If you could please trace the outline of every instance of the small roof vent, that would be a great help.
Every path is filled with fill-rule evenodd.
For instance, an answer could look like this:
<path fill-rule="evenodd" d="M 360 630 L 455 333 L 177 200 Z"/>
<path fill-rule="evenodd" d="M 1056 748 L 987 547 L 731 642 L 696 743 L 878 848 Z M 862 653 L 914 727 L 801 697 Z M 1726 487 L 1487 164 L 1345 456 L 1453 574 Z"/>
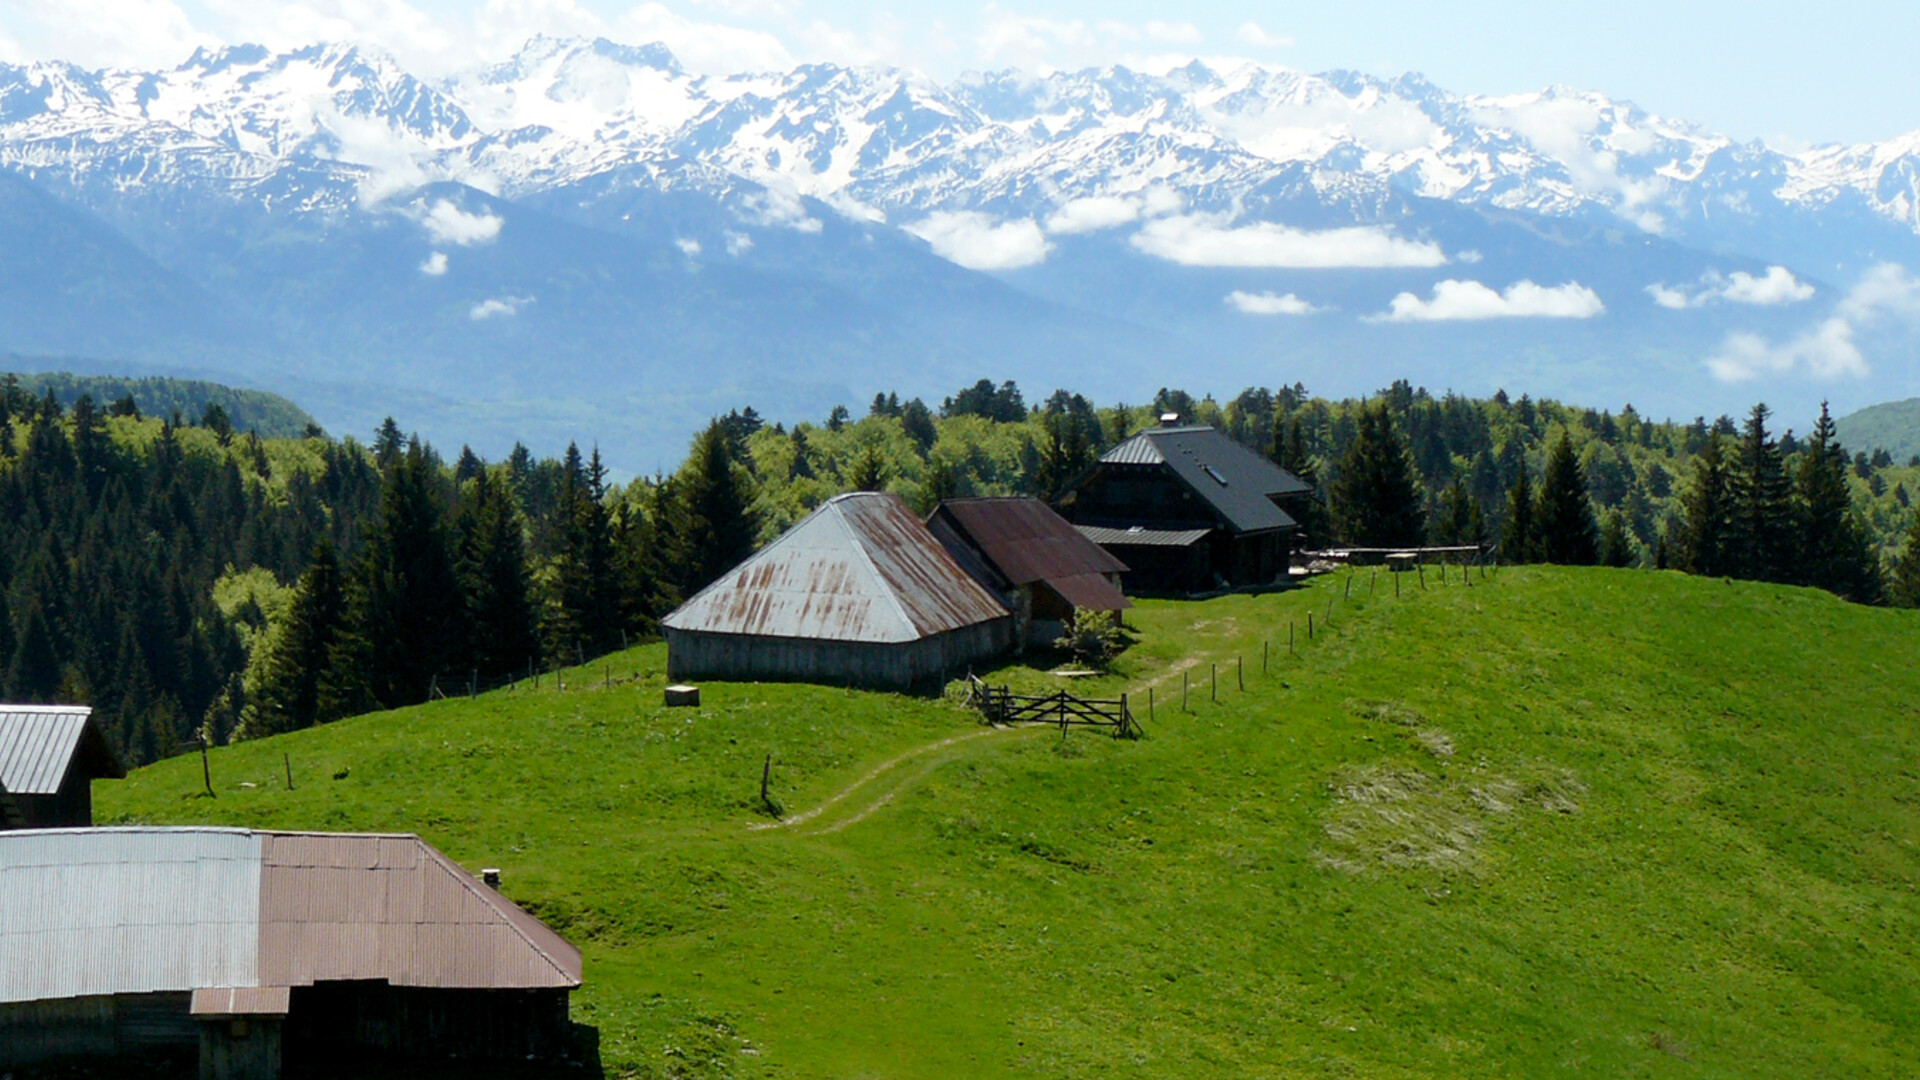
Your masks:
<path fill-rule="evenodd" d="M 1166 412 L 1159 415 L 1159 424 L 1164 427 L 1171 427 L 1178 426 L 1180 422 L 1180 415 L 1176 412 Z"/>

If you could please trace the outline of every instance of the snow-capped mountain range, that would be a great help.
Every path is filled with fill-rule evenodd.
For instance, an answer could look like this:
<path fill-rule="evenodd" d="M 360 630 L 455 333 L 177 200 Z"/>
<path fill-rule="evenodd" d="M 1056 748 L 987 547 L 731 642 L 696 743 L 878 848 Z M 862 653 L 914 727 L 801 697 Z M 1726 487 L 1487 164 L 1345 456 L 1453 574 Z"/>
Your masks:
<path fill-rule="evenodd" d="M 86 70 L 63 63 L 0 66 L 0 162 L 40 225 L 72 214 L 61 252 L 87 251 L 86 264 L 0 282 L 0 348 L 232 370 L 326 395 L 377 378 L 429 413 L 457 400 L 507 434 L 552 435 L 545 421 L 505 419 L 506 403 L 537 390 L 552 423 L 596 415 L 552 386 L 589 368 L 619 392 L 698 411 L 752 389 L 763 412 L 896 387 L 931 394 L 974 372 L 1136 395 L 1166 383 L 1222 393 L 1311 371 L 1327 390 L 1360 391 L 1403 372 L 1478 392 L 1490 378 L 1538 378 L 1538 391 L 1680 399 L 1761 378 L 1842 379 L 1829 393 L 1907 378 L 1867 354 L 1867 343 L 1904 319 L 1905 295 L 1860 307 L 1865 277 L 1909 289 L 1884 263 L 1920 263 L 1920 136 L 1792 153 L 1733 139 L 1596 94 L 1556 88 L 1507 98 L 1452 94 L 1416 75 L 1306 74 L 1258 65 L 975 74 L 944 85 L 907 70 L 823 65 L 723 77 L 690 76 L 663 46 L 536 38 L 506 62 L 443 80 L 420 79 L 379 51 L 344 45 L 203 50 L 172 71 Z M 103 328 L 79 310 L 48 316 L 104 276 L 124 295 L 114 317 L 151 309 L 158 323 Z M 1847 319 L 1844 348 L 1795 344 L 1826 318 Z M 1380 356 L 1376 367 L 1352 371 L 1355 350 Z"/>

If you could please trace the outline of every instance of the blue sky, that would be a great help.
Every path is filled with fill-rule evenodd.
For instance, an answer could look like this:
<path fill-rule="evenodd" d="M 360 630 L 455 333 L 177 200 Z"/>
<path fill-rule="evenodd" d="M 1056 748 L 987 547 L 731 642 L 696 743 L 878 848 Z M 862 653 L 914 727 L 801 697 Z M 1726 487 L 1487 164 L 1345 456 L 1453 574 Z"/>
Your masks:
<path fill-rule="evenodd" d="M 65 58 L 89 64 L 172 65 L 201 43 L 258 39 L 274 46 L 347 37 L 379 43 L 419 70 L 447 69 L 502 55 L 531 33 L 599 33 L 627 42 L 664 39 L 697 69 L 726 70 L 816 60 L 896 63 L 947 79 L 969 68 L 1103 65 L 1172 55 L 1243 57 L 1305 70 L 1347 67 L 1385 75 L 1417 70 L 1455 92 L 1511 93 L 1557 83 L 1603 92 L 1743 138 L 1765 137 L 1781 146 L 1878 139 L 1920 129 L 1920 67 L 1910 57 L 1920 31 L 1920 4 L 1890 0 L 1817 3 L 1745 0 L 1613 0 L 1609 3 L 1460 0 L 1445 4 L 1349 0 L 1337 3 L 1135 0 L 997 0 L 991 3 L 864 3 L 853 0 L 255 0 L 0 0 L 0 59 Z"/>

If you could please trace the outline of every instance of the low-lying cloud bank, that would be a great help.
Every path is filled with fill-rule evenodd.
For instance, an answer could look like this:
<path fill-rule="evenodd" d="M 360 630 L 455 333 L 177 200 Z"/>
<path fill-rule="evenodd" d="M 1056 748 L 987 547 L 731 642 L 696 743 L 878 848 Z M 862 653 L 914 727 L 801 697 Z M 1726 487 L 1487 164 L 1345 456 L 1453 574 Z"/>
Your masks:
<path fill-rule="evenodd" d="M 1430 268 L 1445 265 L 1448 259 L 1437 243 L 1404 239 L 1380 227 L 1351 227 L 1311 232 L 1264 221 L 1235 227 L 1214 216 L 1185 215 L 1156 219 L 1145 224 L 1131 239 L 1132 246 L 1150 255 L 1187 266 L 1249 268 L 1316 269 L 1349 268 Z"/>
<path fill-rule="evenodd" d="M 1478 281 L 1450 279 L 1435 284 L 1429 300 L 1406 291 L 1393 298 L 1388 312 L 1374 317 L 1374 321 L 1389 322 L 1467 321 L 1503 318 L 1538 318 L 1589 319 L 1604 313 L 1606 308 L 1597 293 L 1575 281 L 1549 288 L 1524 279 L 1500 293 Z"/>
<path fill-rule="evenodd" d="M 966 268 L 984 271 L 1014 269 L 1037 264 L 1045 260 L 1052 247 L 1039 225 L 1031 217 L 1003 223 L 988 213 L 974 211 L 940 211 L 914 224 L 904 226 L 906 231 L 928 242 L 936 254 Z"/>

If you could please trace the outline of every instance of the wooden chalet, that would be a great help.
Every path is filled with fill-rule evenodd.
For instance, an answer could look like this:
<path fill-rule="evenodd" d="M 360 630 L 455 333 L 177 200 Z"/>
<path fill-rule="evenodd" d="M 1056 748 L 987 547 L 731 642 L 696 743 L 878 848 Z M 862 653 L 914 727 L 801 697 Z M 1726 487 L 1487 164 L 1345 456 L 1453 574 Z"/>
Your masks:
<path fill-rule="evenodd" d="M 92 825 L 91 783 L 94 779 L 123 779 L 126 773 L 86 706 L 0 704 L 0 829 L 82 827 Z"/>
<path fill-rule="evenodd" d="M 1209 426 L 1165 426 L 1140 432 L 1107 451 L 1060 502 L 1060 512 L 1084 534 L 1130 568 L 1122 577 L 1130 592 L 1192 593 L 1270 583 L 1285 576 L 1299 526 L 1287 508 L 1314 497 L 1312 486 Z"/>
<path fill-rule="evenodd" d="M 944 501 L 927 517 L 927 527 L 961 567 L 1000 598 L 1014 614 L 1017 640 L 1026 645 L 1049 645 L 1059 638 L 1075 608 L 1118 615 L 1130 605 L 1119 583 L 1128 566 L 1083 535 L 1046 504 L 1034 498 L 971 498 Z"/>

